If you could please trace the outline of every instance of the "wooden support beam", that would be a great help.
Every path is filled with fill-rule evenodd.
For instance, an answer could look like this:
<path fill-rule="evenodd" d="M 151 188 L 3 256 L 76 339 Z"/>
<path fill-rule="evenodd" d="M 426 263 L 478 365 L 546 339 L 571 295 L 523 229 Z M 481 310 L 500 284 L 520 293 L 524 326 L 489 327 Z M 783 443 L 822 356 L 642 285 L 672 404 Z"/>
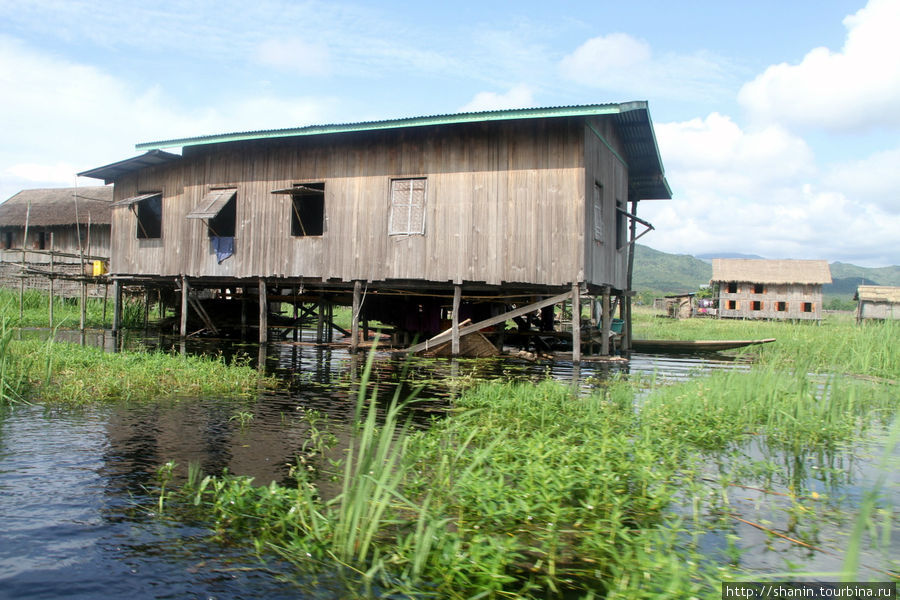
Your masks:
<path fill-rule="evenodd" d="M 578 364 L 581 360 L 581 314 L 580 291 L 580 283 L 573 283 L 571 295 L 572 307 L 572 334 L 573 362 Z"/>
<path fill-rule="evenodd" d="M 351 318 L 351 339 L 350 350 L 354 353 L 358 351 L 359 343 L 359 316 L 361 305 L 361 282 L 357 280 L 354 282 Z"/>
<path fill-rule="evenodd" d="M 461 285 L 454 285 L 454 294 L 452 308 L 452 317 L 451 346 L 451 355 L 455 357 L 459 355 L 460 351 L 459 318 L 459 311 L 461 300 Z"/>
<path fill-rule="evenodd" d="M 601 338 L 601 355 L 608 356 L 610 352 L 610 343 L 611 319 L 612 317 L 610 309 L 610 287 L 604 286 L 602 293 L 602 313 L 601 317 L 602 321 Z"/>
<path fill-rule="evenodd" d="M 190 284 L 186 276 L 182 275 L 181 280 L 181 297 L 180 332 L 180 336 L 182 339 L 187 337 L 187 323 L 189 307 L 189 300 Z"/>
<path fill-rule="evenodd" d="M 459 336 L 463 337 L 487 327 L 498 324 L 517 317 L 563 301 L 571 297 L 571 291 L 567 292 L 518 308 L 459 329 Z M 405 352 L 413 353 L 428 349 L 450 340 L 452 336 L 452 329 L 443 332 L 430 339 L 405 349 Z"/>
<path fill-rule="evenodd" d="M 263 344 L 267 343 L 267 331 L 268 327 L 267 323 L 268 311 L 267 286 L 264 278 L 260 278 L 258 283 L 259 299 L 259 343 Z"/>
<path fill-rule="evenodd" d="M 122 296 L 122 286 L 119 280 L 115 280 L 113 283 L 113 315 L 112 330 L 114 333 L 119 331 L 121 327 Z"/>
<path fill-rule="evenodd" d="M 79 329 L 83 332 L 86 327 L 86 310 L 87 288 L 87 283 L 83 280 L 81 284 L 80 307 L 80 325 Z"/>

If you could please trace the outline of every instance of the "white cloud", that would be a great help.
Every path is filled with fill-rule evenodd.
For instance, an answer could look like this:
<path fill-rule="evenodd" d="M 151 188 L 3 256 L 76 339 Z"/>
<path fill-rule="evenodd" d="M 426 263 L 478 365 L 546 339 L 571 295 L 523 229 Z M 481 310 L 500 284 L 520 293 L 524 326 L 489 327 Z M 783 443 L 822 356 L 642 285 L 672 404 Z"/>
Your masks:
<path fill-rule="evenodd" d="M 286 39 L 265 40 L 258 48 L 257 57 L 261 64 L 302 75 L 324 75 L 330 71 L 330 60 L 328 48 L 323 45 L 309 43 L 299 38 L 290 38 Z"/>
<path fill-rule="evenodd" d="M 900 214 L 900 147 L 875 153 L 863 159 L 830 165 L 825 172 L 823 183 L 829 187 L 840 191 L 847 195 L 864 197 L 887 212 L 895 214 Z"/>
<path fill-rule="evenodd" d="M 534 106 L 533 92 L 527 85 L 517 85 L 506 92 L 501 94 L 493 92 L 479 92 L 471 101 L 459 108 L 459 112 L 475 112 L 493 110 L 498 110 L 516 108 L 525 108 Z"/>
<path fill-rule="evenodd" d="M 867 6 L 844 20 L 848 33 L 841 52 L 833 52 L 823 47 L 813 49 L 796 65 L 783 64 L 774 65 L 743 87 L 738 100 L 756 119 L 773 120 L 792 125 L 817 126 L 833 130 L 846 130 L 884 126 L 900 127 L 900 52 L 900 3 L 896 0 L 870 0 Z"/>
<path fill-rule="evenodd" d="M 732 251 L 777 258 L 819 258 L 875 266 L 900 263 L 896 241 L 900 223 L 897 199 L 900 184 L 884 179 L 879 187 L 855 187 L 855 180 L 882 173 L 895 179 L 886 169 L 895 153 L 875 154 L 870 159 L 842 165 L 823 177 L 806 142 L 776 126 L 746 132 L 727 117 L 713 113 L 706 118 L 676 123 L 657 124 L 656 128 L 660 149 L 675 198 L 671 201 L 641 203 L 640 210 L 658 229 L 645 239 L 653 247 L 664 251 L 694 254 L 709 252 Z M 885 202 L 875 193 L 890 194 L 892 204 Z"/>
<path fill-rule="evenodd" d="M 624 94 L 663 98 L 706 100 L 720 96 L 728 89 L 733 78 L 731 66 L 725 61 L 704 51 L 688 54 L 666 53 L 657 57 L 648 43 L 625 33 L 612 33 L 591 38 L 561 60 L 559 64 L 559 71 L 563 78 L 585 86 Z"/>

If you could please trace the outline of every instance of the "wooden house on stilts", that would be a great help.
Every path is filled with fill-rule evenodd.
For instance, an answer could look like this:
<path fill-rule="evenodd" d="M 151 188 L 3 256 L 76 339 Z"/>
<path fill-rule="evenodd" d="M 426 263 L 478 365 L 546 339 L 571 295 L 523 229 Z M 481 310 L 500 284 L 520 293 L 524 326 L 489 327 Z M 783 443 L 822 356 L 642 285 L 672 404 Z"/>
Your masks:
<path fill-rule="evenodd" d="M 352 305 L 351 345 L 357 346 L 359 322 L 371 319 L 388 324 L 405 340 L 432 338 L 428 347 L 447 341 L 456 355 L 462 336 L 478 330 L 500 343 L 502 323 L 517 318 L 523 332 L 555 329 L 552 306 L 568 300 L 580 316 L 583 296 L 591 298 L 601 354 L 609 352 L 608 331 L 615 309 L 628 324 L 634 240 L 653 227 L 637 216 L 639 200 L 671 198 L 646 102 L 496 111 L 217 135 L 139 144 L 144 155 L 80 173 L 114 183 L 111 275 L 118 286 L 146 286 L 180 306 L 180 334 L 188 334 L 188 321 L 201 314 L 203 326 L 215 328 L 233 308 L 245 325 L 258 305 L 259 339 L 266 342 L 270 301 L 294 304 L 297 319 L 315 321 L 318 341 L 327 335 L 329 306 Z M 581 355 L 581 318 L 571 326 L 573 357 Z M 621 344 L 628 349 L 628 326 Z M 164 151 L 181 147 L 181 155 Z"/>

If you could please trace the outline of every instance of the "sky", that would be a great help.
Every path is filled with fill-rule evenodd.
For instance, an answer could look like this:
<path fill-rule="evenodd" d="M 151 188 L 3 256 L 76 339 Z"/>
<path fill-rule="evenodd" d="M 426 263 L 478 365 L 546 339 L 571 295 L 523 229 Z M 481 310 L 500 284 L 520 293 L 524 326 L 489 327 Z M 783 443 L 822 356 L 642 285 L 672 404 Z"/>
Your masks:
<path fill-rule="evenodd" d="M 824 259 L 868 266 L 900 266 L 900 0 L 758 0 L 754 2 L 653 0 L 570 2 L 495 1 L 430 3 L 263 0 L 205 0 L 141 3 L 100 0 L 0 0 L 0 200 L 28 188 L 98 185 L 99 181 L 75 177 L 75 173 L 138 155 L 137 143 L 209 134 L 512 108 L 648 101 L 673 200 L 640 202 L 639 215 L 656 227 L 640 241 L 661 251 L 696 255 L 733 252 L 776 258 Z"/>

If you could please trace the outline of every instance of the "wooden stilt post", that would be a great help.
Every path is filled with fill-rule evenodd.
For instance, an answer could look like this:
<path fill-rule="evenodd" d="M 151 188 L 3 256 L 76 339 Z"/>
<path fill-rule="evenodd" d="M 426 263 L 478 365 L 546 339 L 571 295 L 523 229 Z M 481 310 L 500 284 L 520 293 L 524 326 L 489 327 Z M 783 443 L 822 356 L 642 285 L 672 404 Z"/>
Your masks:
<path fill-rule="evenodd" d="M 180 336 L 182 339 L 187 337 L 187 324 L 189 308 L 189 302 L 190 284 L 186 276 L 182 274 L 181 281 L 181 304 L 180 327 Z"/>
<path fill-rule="evenodd" d="M 294 326 L 293 331 L 293 341 L 297 343 L 298 338 L 302 338 L 302 326 L 298 321 L 297 291 L 297 286 L 292 286 L 292 294 L 293 316 L 293 322 Z"/>
<path fill-rule="evenodd" d="M 113 314 L 112 329 L 114 333 L 117 333 L 121 327 L 122 294 L 122 287 L 119 280 L 115 280 L 113 283 Z"/>
<path fill-rule="evenodd" d="M 86 310 L 87 288 L 87 284 L 84 280 L 81 283 L 80 310 L 80 325 L 79 329 L 83 332 L 86 327 Z"/>
<path fill-rule="evenodd" d="M 158 313 L 158 319 L 161 323 L 165 318 L 166 310 L 163 299 L 162 288 L 158 288 L 157 291 Z"/>
<path fill-rule="evenodd" d="M 572 332 L 573 354 L 573 362 L 578 363 L 581 361 L 581 320 L 580 285 L 577 283 L 572 283 Z"/>
<path fill-rule="evenodd" d="M 327 336 L 328 342 L 333 342 L 334 338 L 334 326 L 333 304 L 329 301 L 326 307 L 327 309 Z"/>
<path fill-rule="evenodd" d="M 50 231 L 49 277 L 49 327 L 53 329 L 54 313 L 54 288 L 55 276 L 54 269 L 55 265 L 54 254 L 54 233 Z"/>
<path fill-rule="evenodd" d="M 145 286 L 144 291 L 144 305 L 143 326 L 144 330 L 147 330 L 149 325 L 150 300 L 150 292 L 149 288 Z"/>
<path fill-rule="evenodd" d="M 259 289 L 259 343 L 263 344 L 267 343 L 267 323 L 268 311 L 267 288 L 265 278 L 260 278 L 258 283 Z"/>
<path fill-rule="evenodd" d="M 317 311 L 317 318 L 316 341 L 318 343 L 323 343 L 324 325 L 324 301 L 321 297 L 318 302 Z"/>
<path fill-rule="evenodd" d="M 452 322 L 451 352 L 452 356 L 459 356 L 460 352 L 459 318 L 459 310 L 461 302 L 461 285 L 454 285 L 454 292 L 451 318 Z"/>
<path fill-rule="evenodd" d="M 241 287 L 241 336 L 245 341 L 247 336 L 248 318 L 247 310 L 248 300 L 248 289 L 245 287 Z"/>
<path fill-rule="evenodd" d="M 601 338 L 601 355 L 606 356 L 610 355 L 610 349 L 609 340 L 611 328 L 610 293 L 610 286 L 604 286 L 602 293 L 602 312 L 601 317 L 602 321 Z"/>
<path fill-rule="evenodd" d="M 622 349 L 627 352 L 631 352 L 632 328 L 632 290 L 635 248 L 636 234 L 636 221 L 633 217 L 630 221 L 629 241 L 625 295 L 626 293 L 625 312 L 625 325 L 623 333 Z M 634 198 L 631 202 L 631 214 L 637 216 L 638 201 Z"/>
<path fill-rule="evenodd" d="M 359 316 L 361 305 L 361 282 L 358 280 L 354 282 L 351 318 L 351 352 L 355 353 L 358 351 L 359 343 Z"/>

